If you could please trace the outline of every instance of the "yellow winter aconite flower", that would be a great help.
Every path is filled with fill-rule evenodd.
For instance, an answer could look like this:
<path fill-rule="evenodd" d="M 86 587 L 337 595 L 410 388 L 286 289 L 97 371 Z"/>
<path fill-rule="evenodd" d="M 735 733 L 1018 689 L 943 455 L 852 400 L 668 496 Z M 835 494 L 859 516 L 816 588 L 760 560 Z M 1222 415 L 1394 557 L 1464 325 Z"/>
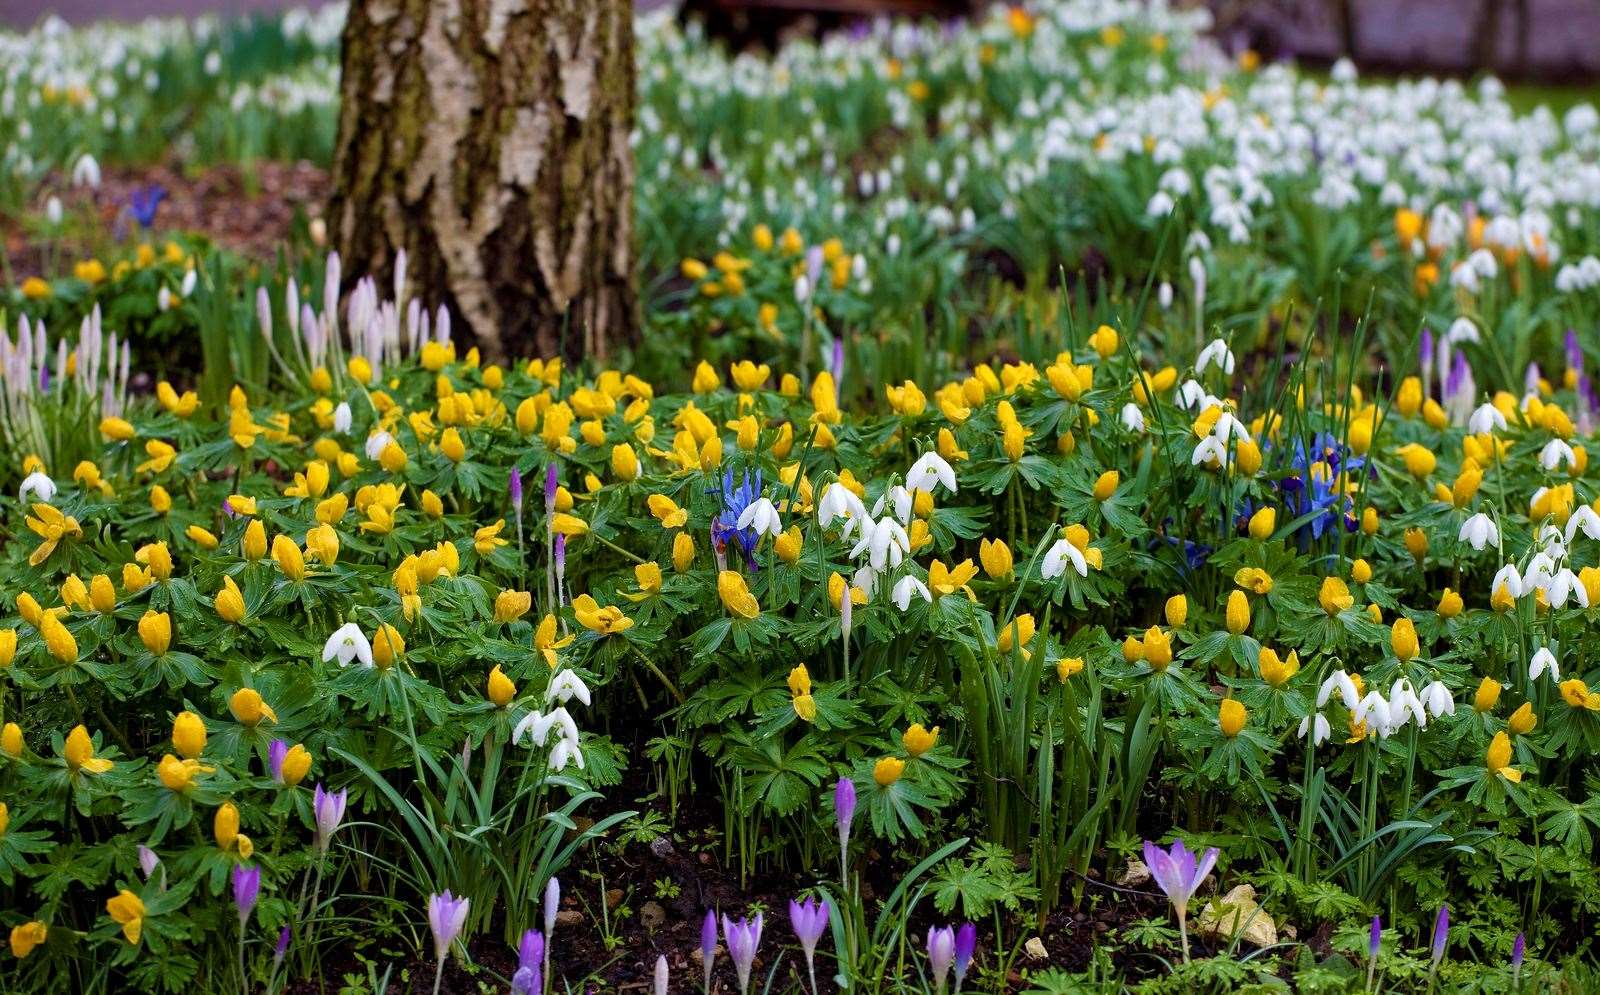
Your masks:
<path fill-rule="evenodd" d="M 1323 580 L 1318 592 L 1318 602 L 1325 614 L 1333 616 L 1352 607 L 1355 601 L 1344 581 L 1334 576 L 1327 576 Z"/>
<path fill-rule="evenodd" d="M 1530 732 L 1536 727 L 1538 721 L 1531 702 L 1525 702 L 1512 713 L 1508 721 L 1509 732 L 1514 735 L 1524 735 Z"/>
<path fill-rule="evenodd" d="M 556 651 L 572 643 L 575 637 L 570 635 L 557 639 L 558 630 L 556 617 L 548 613 L 540 622 L 535 631 L 534 645 L 551 669 L 555 669 L 557 662 Z"/>
<path fill-rule="evenodd" d="M 217 549 L 219 545 L 218 537 L 210 531 L 197 524 L 192 524 L 185 530 L 185 536 L 201 548 L 208 551 Z"/>
<path fill-rule="evenodd" d="M 904 772 L 905 762 L 897 757 L 885 756 L 876 761 L 873 771 L 874 780 L 878 786 L 886 788 L 891 786 L 898 781 Z"/>
<path fill-rule="evenodd" d="M 320 524 L 308 530 L 305 541 L 305 552 L 308 557 L 312 557 L 325 566 L 333 566 L 337 561 L 341 546 L 338 534 L 330 525 Z"/>
<path fill-rule="evenodd" d="M 136 430 L 130 422 L 118 417 L 109 416 L 102 419 L 99 425 L 99 431 L 108 441 L 125 442 L 135 438 Z"/>
<path fill-rule="evenodd" d="M 18 634 L 16 628 L 0 629 L 0 669 L 8 668 L 13 664 L 17 646 Z"/>
<path fill-rule="evenodd" d="M 174 719 L 171 739 L 176 750 L 184 759 L 196 759 L 203 753 L 207 740 L 207 731 L 203 720 L 193 712 L 183 710 Z"/>
<path fill-rule="evenodd" d="M 252 688 L 242 688 L 233 693 L 229 702 L 230 710 L 235 719 L 242 724 L 251 727 L 257 726 L 264 720 L 275 723 L 278 721 L 276 713 L 263 699 L 259 692 Z"/>
<path fill-rule="evenodd" d="M 454 426 L 450 426 L 440 435 L 439 449 L 452 463 L 459 463 L 465 459 L 467 451 L 465 444 L 458 430 Z"/>
<path fill-rule="evenodd" d="M 237 624 L 245 618 L 246 606 L 242 593 L 231 576 L 224 576 L 222 589 L 218 591 L 214 598 L 214 606 L 217 614 L 226 621 Z"/>
<path fill-rule="evenodd" d="M 549 524 L 550 532 L 568 536 L 580 536 L 588 532 L 589 528 L 587 522 L 573 515 L 561 513 L 557 513 L 550 516 Z"/>
<path fill-rule="evenodd" d="M 10 935 L 10 948 L 14 956 L 19 959 L 26 958 L 39 946 L 46 942 L 48 935 L 48 927 L 44 922 L 36 920 L 13 926 Z"/>
<path fill-rule="evenodd" d="M 1245 567 L 1238 570 L 1233 577 L 1236 585 L 1255 594 L 1262 595 L 1270 593 L 1274 585 L 1272 577 L 1263 569 L 1252 567 Z"/>
<path fill-rule="evenodd" d="M 1570 678 L 1560 683 L 1559 689 L 1563 699 L 1572 708 L 1590 711 L 1600 711 L 1600 693 L 1591 692 L 1585 682 L 1578 678 Z"/>
<path fill-rule="evenodd" d="M 1394 622 L 1391 628 L 1391 647 L 1396 657 L 1402 662 L 1407 662 L 1417 656 L 1419 651 L 1419 644 L 1418 637 L 1413 624 L 1409 618 L 1401 617 Z"/>
<path fill-rule="evenodd" d="M 1247 597 L 1241 590 L 1235 589 L 1229 593 L 1225 611 L 1225 621 L 1228 631 L 1234 635 L 1243 634 L 1249 627 L 1251 618 L 1250 605 Z"/>
<path fill-rule="evenodd" d="M 386 623 L 379 626 L 375 632 L 371 642 L 374 664 L 380 669 L 387 670 L 404 657 L 405 651 L 405 642 L 400 632 L 392 625 Z"/>
<path fill-rule="evenodd" d="M 624 593 L 623 596 L 634 602 L 640 602 L 659 593 L 663 582 L 662 573 L 659 565 L 653 560 L 634 566 L 634 576 L 638 588 L 638 592 Z"/>
<path fill-rule="evenodd" d="M 1480 682 L 1474 694 L 1473 707 L 1476 712 L 1483 713 L 1491 711 L 1497 706 L 1503 687 L 1498 680 L 1485 676 Z"/>
<path fill-rule="evenodd" d="M 1107 470 L 1100 474 L 1093 486 L 1092 492 L 1095 500 L 1103 502 L 1111 498 L 1120 484 L 1120 472 L 1116 470 Z"/>
<path fill-rule="evenodd" d="M 1489 775 L 1497 775 L 1513 783 L 1520 783 L 1523 774 L 1517 768 L 1510 766 L 1512 747 L 1510 739 L 1506 732 L 1501 731 L 1496 733 L 1486 753 L 1485 766 Z"/>
<path fill-rule="evenodd" d="M 761 610 L 758 602 L 748 588 L 743 575 L 736 571 L 724 570 L 719 573 L 717 584 L 718 595 L 726 611 L 737 618 L 752 619 L 758 616 Z"/>
<path fill-rule="evenodd" d="M 1244 705 L 1235 699 L 1231 698 L 1225 698 L 1220 703 L 1218 716 L 1219 728 L 1226 737 L 1235 738 L 1245 726 L 1248 716 L 1248 712 Z"/>
<path fill-rule="evenodd" d="M 931 730 L 924 727 L 923 723 L 915 723 L 908 727 L 902 737 L 902 743 L 911 757 L 919 757 L 934 747 L 937 743 L 940 730 L 940 726 L 934 726 Z"/>
<path fill-rule="evenodd" d="M 610 458 L 613 474 L 621 481 L 630 482 L 637 479 L 640 474 L 640 464 L 637 456 L 630 443 L 621 443 L 612 447 Z"/>
<path fill-rule="evenodd" d="M 309 772 L 312 762 L 312 757 L 309 751 L 301 744 L 295 744 L 286 751 L 281 767 L 282 780 L 285 785 L 291 787 L 296 786 L 302 782 Z"/>
<path fill-rule="evenodd" d="M 935 559 L 929 564 L 928 587 L 935 598 L 963 591 L 975 599 L 969 583 L 977 576 L 977 568 L 969 558 L 949 568 L 942 561 Z"/>
<path fill-rule="evenodd" d="M 1142 643 L 1142 659 L 1157 673 L 1165 671 L 1173 659 L 1170 637 L 1157 626 L 1152 626 L 1145 633 Z"/>
<path fill-rule="evenodd" d="M 101 774 L 112 769 L 113 763 L 110 759 L 96 757 L 93 742 L 86 728 L 81 724 L 74 727 L 66 738 L 62 754 L 71 773 Z"/>
<path fill-rule="evenodd" d="M 213 818 L 213 836 L 220 850 L 231 851 L 236 848 L 242 858 L 247 859 L 253 854 L 253 844 L 249 837 L 240 832 L 240 814 L 233 802 L 229 801 L 219 806 Z"/>
<path fill-rule="evenodd" d="M 157 766 L 158 780 L 169 790 L 178 793 L 187 792 L 195 786 L 195 779 L 199 774 L 212 772 L 216 768 L 205 765 L 194 759 L 181 759 L 171 754 L 165 754 Z"/>
<path fill-rule="evenodd" d="M 693 539 L 687 532 L 680 532 L 674 537 L 673 548 L 673 564 L 676 572 L 681 573 L 686 571 L 692 566 L 696 551 Z"/>
<path fill-rule="evenodd" d="M 777 537 L 774 543 L 774 551 L 783 562 L 791 565 L 798 561 L 803 545 L 802 533 L 797 525 L 793 525 Z"/>
<path fill-rule="evenodd" d="M 622 613 L 621 609 L 615 606 L 600 607 L 593 597 L 587 594 L 583 594 L 574 599 L 572 605 L 577 621 L 587 629 L 605 635 L 621 633 L 632 627 L 633 621 Z"/>
<path fill-rule="evenodd" d="M 1181 628 L 1187 619 L 1188 609 L 1188 602 L 1186 596 L 1182 594 L 1176 594 L 1167 599 L 1164 606 L 1164 616 L 1169 627 Z"/>
<path fill-rule="evenodd" d="M 663 528 L 668 529 L 680 528 L 687 523 L 688 515 L 687 511 L 679 507 L 670 497 L 660 494 L 652 494 L 647 499 L 647 504 L 651 513 L 661 524 Z"/>
<path fill-rule="evenodd" d="M 1085 666 L 1085 661 L 1080 657 L 1067 657 L 1057 661 L 1056 670 L 1059 682 L 1064 684 L 1073 676 L 1082 672 Z"/>
<path fill-rule="evenodd" d="M 1013 573 L 1014 561 L 1011 551 L 1003 540 L 997 539 L 992 541 L 986 538 L 980 541 L 979 557 L 986 576 L 994 580 L 1008 580 Z"/>
<path fill-rule="evenodd" d="M 488 556 L 496 549 L 507 545 L 509 541 L 500 535 L 506 524 L 503 518 L 490 525 L 479 528 L 474 533 L 474 550 L 480 556 Z"/>
<path fill-rule="evenodd" d="M 506 623 L 518 620 L 530 610 L 532 605 L 532 592 L 504 590 L 498 593 L 494 603 L 494 620 L 499 623 Z"/>
<path fill-rule="evenodd" d="M 489 700 L 498 708 L 505 708 L 515 699 L 517 691 L 515 683 L 503 673 L 500 665 L 495 665 L 487 678 L 486 694 Z"/>
<path fill-rule="evenodd" d="M 291 581 L 299 581 L 304 579 L 306 571 L 302 552 L 296 543 L 286 535 L 280 534 L 274 538 L 271 549 L 273 557 L 285 577 Z"/>
<path fill-rule="evenodd" d="M 0 730 L 0 750 L 12 758 L 19 758 L 25 746 L 24 737 L 20 726 L 14 722 L 7 722 Z"/>
<path fill-rule="evenodd" d="M 1436 458 L 1433 452 L 1416 443 L 1410 443 L 1398 449 L 1396 454 L 1401 458 L 1408 473 L 1420 480 L 1425 478 L 1434 472 L 1436 465 Z"/>
<path fill-rule="evenodd" d="M 792 707 L 798 718 L 808 723 L 814 723 L 818 712 L 815 700 L 809 692 L 792 696 L 791 702 Z"/>
<path fill-rule="evenodd" d="M 1269 647 L 1261 647 L 1258 659 L 1258 668 L 1264 682 L 1275 688 L 1281 688 L 1299 671 L 1300 665 L 1296 652 L 1291 650 L 1286 659 L 1281 659 L 1276 651 Z"/>
<path fill-rule="evenodd" d="M 75 638 L 54 613 L 43 615 L 39 625 L 39 632 L 51 657 L 62 663 L 76 663 L 79 652 Z"/>
<path fill-rule="evenodd" d="M 43 540 L 30 556 L 28 560 L 30 566 L 37 566 L 50 557 L 62 540 L 82 538 L 82 529 L 75 517 L 65 515 L 53 506 L 39 501 L 31 506 L 33 514 L 25 517 L 26 525 Z"/>
<path fill-rule="evenodd" d="M 1035 618 L 1030 614 L 1022 614 L 999 631 L 997 635 L 997 649 L 1003 654 L 1010 654 L 1014 647 L 1023 647 L 1023 655 L 1026 659 L 1030 654 L 1027 648 L 1034 638 L 1035 632 Z"/>
<path fill-rule="evenodd" d="M 143 921 L 146 913 L 145 905 L 138 895 L 126 889 L 122 889 L 106 902 L 107 913 L 112 920 L 121 926 L 121 932 L 128 943 L 135 946 L 139 945 L 142 934 Z"/>

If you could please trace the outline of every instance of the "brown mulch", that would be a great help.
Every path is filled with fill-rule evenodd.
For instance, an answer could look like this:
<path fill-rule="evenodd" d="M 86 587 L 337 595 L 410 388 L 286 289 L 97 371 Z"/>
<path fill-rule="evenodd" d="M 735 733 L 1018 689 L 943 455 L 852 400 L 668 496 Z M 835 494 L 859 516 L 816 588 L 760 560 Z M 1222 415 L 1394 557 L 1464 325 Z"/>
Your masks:
<path fill-rule="evenodd" d="M 102 250 L 90 241 L 108 232 L 121 241 L 136 236 L 138 227 L 127 207 L 135 196 L 156 185 L 166 191 L 152 227 L 158 233 L 181 231 L 199 234 L 225 248 L 256 259 L 269 259 L 299 220 L 320 217 L 331 189 L 326 170 L 308 162 L 281 163 L 264 161 L 245 166 L 223 165 L 190 171 L 174 165 L 106 168 L 99 190 L 73 189 L 64 181 L 44 184 L 29 212 L 31 220 L 43 217 L 46 200 L 53 193 L 61 197 L 68 219 L 76 219 L 87 205 L 100 223 L 80 235 L 69 225 L 59 258 L 70 260 Z M 39 234 L 28 229 L 22 219 L 0 216 L 0 228 L 16 279 L 42 274 L 45 262 Z"/>

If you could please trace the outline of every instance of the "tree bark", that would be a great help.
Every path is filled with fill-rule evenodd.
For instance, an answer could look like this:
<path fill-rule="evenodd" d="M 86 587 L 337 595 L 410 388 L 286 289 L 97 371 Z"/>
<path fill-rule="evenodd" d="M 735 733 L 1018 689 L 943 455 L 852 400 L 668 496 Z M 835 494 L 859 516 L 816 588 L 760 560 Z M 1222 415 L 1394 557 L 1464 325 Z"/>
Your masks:
<path fill-rule="evenodd" d="M 605 356 L 610 346 L 636 338 L 638 321 L 634 281 L 631 129 L 635 102 L 631 0 L 352 0 L 343 35 L 341 105 L 329 218 L 332 238 L 349 277 L 391 275 L 398 250 L 406 250 L 408 289 L 429 305 L 446 304 L 488 359 L 528 353 Z"/>

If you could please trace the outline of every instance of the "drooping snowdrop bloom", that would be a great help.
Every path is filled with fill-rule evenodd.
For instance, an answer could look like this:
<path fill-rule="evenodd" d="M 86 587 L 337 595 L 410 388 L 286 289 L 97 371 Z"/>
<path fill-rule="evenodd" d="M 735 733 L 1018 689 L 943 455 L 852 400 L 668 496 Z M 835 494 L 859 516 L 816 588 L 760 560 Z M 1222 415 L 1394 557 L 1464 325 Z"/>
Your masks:
<path fill-rule="evenodd" d="M 1519 598 L 1528 592 L 1523 577 L 1514 564 L 1506 564 L 1495 574 L 1490 587 L 1491 595 L 1495 594 L 1503 587 L 1512 598 Z"/>
<path fill-rule="evenodd" d="M 1590 599 L 1587 590 L 1576 575 L 1564 565 L 1553 574 L 1545 585 L 1546 595 L 1551 605 L 1556 608 L 1564 607 L 1569 597 L 1574 598 L 1582 608 L 1588 608 Z"/>
<path fill-rule="evenodd" d="M 1552 684 L 1560 683 L 1560 670 L 1558 660 L 1548 647 L 1542 647 L 1535 652 L 1530 660 L 1528 675 L 1530 683 L 1536 681 L 1548 670 Z"/>
<path fill-rule="evenodd" d="M 1479 512 L 1467 519 L 1462 525 L 1458 535 L 1458 541 L 1471 545 L 1473 549 L 1480 551 L 1490 545 L 1498 548 L 1500 544 L 1499 531 L 1494 521 L 1484 512 Z"/>
<path fill-rule="evenodd" d="M 1504 415 L 1491 403 L 1485 402 L 1473 411 L 1468 421 L 1468 430 L 1474 434 L 1482 434 L 1497 430 L 1506 430 L 1507 424 Z"/>
<path fill-rule="evenodd" d="M 341 667 L 347 666 L 353 661 L 359 661 L 362 666 L 370 668 L 374 665 L 370 643 L 358 624 L 350 622 L 337 629 L 326 641 L 322 655 L 323 663 L 337 658 Z"/>
<path fill-rule="evenodd" d="M 1444 715 L 1454 715 L 1455 705 L 1453 696 L 1447 686 L 1438 680 L 1434 680 L 1424 688 L 1421 694 L 1421 700 L 1428 713 L 1435 718 Z"/>
<path fill-rule="evenodd" d="M 35 471 L 24 478 L 19 489 L 19 500 L 26 502 L 34 501 L 51 502 L 57 491 L 57 487 L 52 478 L 40 471 Z"/>
<path fill-rule="evenodd" d="M 783 528 L 778 511 L 769 499 L 763 496 L 745 507 L 736 521 L 736 528 L 741 531 L 752 527 L 758 535 L 763 533 L 776 537 L 782 533 Z"/>
<path fill-rule="evenodd" d="M 1570 468 L 1576 464 L 1576 456 L 1571 447 L 1561 439 L 1553 439 L 1544 446 L 1540 453 L 1540 463 L 1546 470 L 1553 471 L 1563 462 Z"/>
<path fill-rule="evenodd" d="M 1041 574 L 1044 579 L 1049 580 L 1061 576 L 1069 563 L 1080 578 L 1087 576 L 1088 566 L 1084 554 L 1066 538 L 1057 540 L 1046 553 L 1041 564 Z"/>
<path fill-rule="evenodd" d="M 585 706 L 591 706 L 591 695 L 590 690 L 574 669 L 566 668 L 558 672 L 551 681 L 546 693 L 546 702 L 553 702 L 558 700 L 564 705 L 575 697 Z"/>
<path fill-rule="evenodd" d="M 1576 510 L 1571 514 L 1566 525 L 1564 536 L 1566 544 L 1571 544 L 1577 532 L 1581 531 L 1586 536 L 1592 539 L 1600 539 L 1600 516 L 1590 504 L 1579 504 Z"/>
<path fill-rule="evenodd" d="M 897 568 L 905 556 L 910 553 L 910 541 L 905 529 L 900 523 L 886 516 L 874 524 L 870 519 L 863 519 L 861 537 L 851 553 L 851 558 L 857 558 L 866 553 L 869 557 L 869 562 L 874 571 Z"/>
<path fill-rule="evenodd" d="M 1214 464 L 1224 467 L 1228 465 L 1228 450 L 1225 442 L 1209 434 L 1196 445 L 1191 458 L 1191 465 L 1197 466 Z"/>
<path fill-rule="evenodd" d="M 848 541 L 856 528 L 861 527 L 868 517 L 865 505 L 855 493 L 841 483 L 834 482 L 826 487 L 818 504 L 818 523 L 826 528 L 836 519 L 845 519 L 841 538 Z"/>
<path fill-rule="evenodd" d="M 1144 432 L 1146 427 L 1142 410 L 1134 402 L 1128 402 L 1123 407 L 1121 413 L 1121 421 L 1125 429 L 1135 432 Z"/>
<path fill-rule="evenodd" d="M 1195 367 L 1197 375 L 1203 374 L 1207 368 L 1214 365 L 1221 369 L 1225 374 L 1231 375 L 1235 368 L 1235 358 L 1224 339 L 1218 338 L 1211 342 L 1202 349 L 1197 357 Z"/>
<path fill-rule="evenodd" d="M 333 416 L 333 426 L 335 431 L 341 434 L 348 433 L 352 424 L 352 412 L 348 403 L 342 401 L 335 409 Z"/>
<path fill-rule="evenodd" d="M 535 747 L 544 747 L 551 732 L 555 731 L 561 739 L 577 740 L 579 735 L 575 722 L 565 707 L 559 707 L 547 714 L 532 712 L 521 720 L 513 730 L 513 743 L 520 743 L 526 735 Z"/>
<path fill-rule="evenodd" d="M 918 458 L 906 474 L 905 487 L 912 491 L 927 491 L 931 493 L 936 483 L 943 486 L 952 493 L 957 493 L 957 483 L 953 469 L 947 461 L 936 451 L 928 451 Z"/>
<path fill-rule="evenodd" d="M 1299 725 L 1298 738 L 1305 739 L 1308 733 L 1313 735 L 1313 746 L 1319 746 L 1328 741 L 1331 735 L 1330 724 L 1324 715 L 1319 712 L 1302 719 Z"/>
<path fill-rule="evenodd" d="M 1354 714 L 1358 712 L 1361 700 L 1354 683 L 1346 671 L 1341 669 L 1336 671 L 1324 680 L 1319 689 L 1317 700 L 1318 709 L 1323 708 L 1331 698 L 1336 689 L 1346 710 Z"/>
<path fill-rule="evenodd" d="M 908 610 L 913 597 L 919 596 L 926 602 L 932 602 L 931 593 L 925 584 L 915 576 L 911 574 L 906 574 L 896 584 L 893 591 L 893 600 L 897 607 L 903 612 Z"/>
<path fill-rule="evenodd" d="M 392 436 L 387 431 L 378 431 L 369 436 L 365 444 L 365 454 L 369 460 L 377 460 L 387 446 L 392 440 Z"/>
<path fill-rule="evenodd" d="M 1397 717 L 1388 700 L 1379 692 L 1373 689 L 1359 703 L 1355 714 L 1357 722 L 1364 723 L 1383 738 L 1387 738 L 1400 726 L 1404 724 L 1405 716 L 1403 712 Z"/>
<path fill-rule="evenodd" d="M 870 513 L 873 518 L 882 515 L 886 504 L 892 508 L 895 518 L 903 525 L 909 525 L 914 508 L 914 497 L 904 486 L 896 485 L 885 492 L 874 505 Z"/>
<path fill-rule="evenodd" d="M 87 187 L 91 189 L 97 189 L 101 186 L 102 178 L 102 171 L 95 157 L 85 152 L 75 162 L 71 171 L 71 186 L 76 187 Z"/>

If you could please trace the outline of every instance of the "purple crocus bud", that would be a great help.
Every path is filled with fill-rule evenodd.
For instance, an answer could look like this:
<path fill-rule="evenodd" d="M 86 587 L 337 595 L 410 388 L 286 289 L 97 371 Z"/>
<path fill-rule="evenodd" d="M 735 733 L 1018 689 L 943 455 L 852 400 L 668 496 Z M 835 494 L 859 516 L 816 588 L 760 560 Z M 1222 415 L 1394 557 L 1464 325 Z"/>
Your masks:
<path fill-rule="evenodd" d="M 741 995 L 748 995 L 751 970 L 759 946 L 764 916 L 758 912 L 753 919 L 742 919 L 735 921 L 724 915 L 722 919 L 723 933 L 730 957 L 734 963 L 740 986 Z"/>
<path fill-rule="evenodd" d="M 315 843 L 320 854 L 326 854 L 331 843 L 332 837 L 342 823 L 348 796 L 347 788 L 336 792 L 327 792 L 319 782 L 314 789 L 313 809 L 316 825 Z"/>
<path fill-rule="evenodd" d="M 1566 363 L 1568 368 L 1576 372 L 1581 372 L 1584 366 L 1582 348 L 1574 329 L 1569 328 L 1566 332 L 1564 342 Z"/>
<path fill-rule="evenodd" d="M 428 903 L 429 924 L 435 943 L 436 958 L 441 962 L 445 959 L 451 945 L 461 933 L 470 909 L 470 899 L 466 897 L 457 898 L 447 889 L 442 893 L 429 896 Z"/>
<path fill-rule="evenodd" d="M 1515 939 L 1511 957 L 1514 979 L 1518 976 L 1525 957 L 1525 934 L 1519 931 Z"/>
<path fill-rule="evenodd" d="M 547 516 L 554 511 L 558 487 L 557 466 L 552 461 L 547 467 L 545 478 L 544 495 Z"/>
<path fill-rule="evenodd" d="M 955 948 L 954 931 L 948 926 L 943 927 L 930 927 L 927 937 L 927 954 L 934 977 L 936 993 L 941 993 L 945 990 L 947 976 L 953 963 Z"/>
<path fill-rule="evenodd" d="M 819 903 L 809 898 L 803 903 L 790 900 L 789 908 L 791 924 L 800 942 L 806 959 L 813 995 L 818 991 L 815 974 L 814 961 L 816 946 L 828 924 L 829 918 L 829 907 L 826 901 Z"/>
<path fill-rule="evenodd" d="M 1449 909 L 1447 904 L 1441 906 L 1435 921 L 1432 940 L 1432 966 L 1436 968 L 1444 956 L 1448 941 L 1449 919 Z"/>
<path fill-rule="evenodd" d="M 544 935 L 537 930 L 529 929 L 522 935 L 518 950 L 518 967 L 512 978 L 511 990 L 513 995 L 542 995 L 542 968 L 545 950 Z"/>
<path fill-rule="evenodd" d="M 138 848 L 138 854 L 140 866 L 145 878 L 149 880 L 161 863 L 159 855 L 148 846 L 141 844 Z"/>
<path fill-rule="evenodd" d="M 565 534 L 557 534 L 554 545 L 555 564 L 558 581 L 564 581 L 564 573 L 566 553 L 567 538 Z"/>
<path fill-rule="evenodd" d="M 805 257 L 807 281 L 812 288 L 818 287 L 825 262 L 824 251 L 820 245 L 809 247 Z"/>
<path fill-rule="evenodd" d="M 976 924 L 968 922 L 961 925 L 956 934 L 954 956 L 955 991 L 960 992 L 975 953 L 977 940 Z"/>
<path fill-rule="evenodd" d="M 283 765 L 289 749 L 289 744 L 281 739 L 274 739 L 269 747 L 269 768 L 272 779 L 276 784 L 283 784 Z"/>
<path fill-rule="evenodd" d="M 520 513 L 523 503 L 523 486 L 521 472 L 514 466 L 510 472 L 508 483 L 510 500 L 514 508 Z"/>
<path fill-rule="evenodd" d="M 1419 357 L 1424 391 L 1425 395 L 1429 393 L 1435 364 L 1435 341 L 1430 329 L 1424 327 L 1421 332 L 1419 343 Z"/>
<path fill-rule="evenodd" d="M 844 876 L 847 865 L 847 854 L 851 825 L 857 802 L 855 785 L 850 777 L 841 777 L 835 787 L 835 799 L 836 821 L 840 843 L 841 859 L 841 876 Z M 850 602 L 848 590 L 841 603 L 847 607 Z"/>
<path fill-rule="evenodd" d="M 665 955 L 660 955 L 657 960 L 654 971 L 654 995 L 667 995 L 669 978 L 669 967 Z"/>
<path fill-rule="evenodd" d="M 716 913 L 709 909 L 705 916 L 702 927 L 700 948 L 702 955 L 703 977 L 704 990 L 709 994 L 717 944 L 718 927 Z"/>
<path fill-rule="evenodd" d="M 1535 395 L 1540 392 L 1540 384 L 1543 378 L 1542 372 L 1537 362 L 1530 362 L 1525 372 L 1525 393 Z"/>
<path fill-rule="evenodd" d="M 274 953 L 274 971 L 280 966 L 288 951 L 292 934 L 289 926 L 285 925 L 281 929 Z"/>
<path fill-rule="evenodd" d="M 1371 923 L 1369 941 L 1369 957 L 1374 959 L 1378 956 L 1381 947 L 1382 929 L 1381 916 L 1374 915 Z"/>
<path fill-rule="evenodd" d="M 239 918 L 241 930 L 245 927 L 259 896 L 261 872 L 259 867 L 251 865 L 238 865 L 233 869 L 232 876 L 233 898 Z"/>
<path fill-rule="evenodd" d="M 558 878 L 552 876 L 546 886 L 544 894 L 543 907 L 543 915 L 546 938 L 553 941 L 553 933 L 559 908 L 561 889 Z"/>

